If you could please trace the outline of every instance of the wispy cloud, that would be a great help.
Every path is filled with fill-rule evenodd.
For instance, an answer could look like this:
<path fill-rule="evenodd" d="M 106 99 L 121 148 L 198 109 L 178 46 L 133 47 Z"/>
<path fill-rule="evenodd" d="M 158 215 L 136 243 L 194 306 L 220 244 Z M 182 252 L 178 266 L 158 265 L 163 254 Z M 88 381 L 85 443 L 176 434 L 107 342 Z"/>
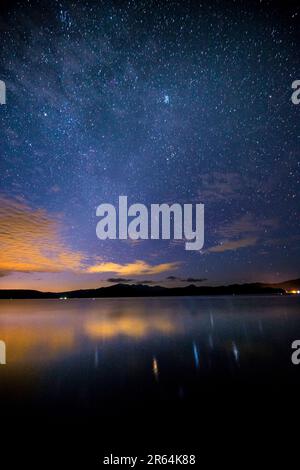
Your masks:
<path fill-rule="evenodd" d="M 131 263 L 122 264 L 111 262 L 104 262 L 87 268 L 87 272 L 92 273 L 106 273 L 108 272 L 115 273 L 122 276 L 135 275 L 135 276 L 146 275 L 160 274 L 161 273 L 178 269 L 180 263 L 176 262 L 164 263 L 153 265 L 151 265 L 144 261 L 140 260 L 137 260 Z"/>
<path fill-rule="evenodd" d="M 189 283 L 192 282 L 196 283 L 199 282 L 203 282 L 207 280 L 207 278 L 196 278 L 190 277 L 186 278 L 182 278 L 174 276 L 169 276 L 165 279 L 168 281 L 172 281 L 189 282 Z"/>
<path fill-rule="evenodd" d="M 60 230 L 58 221 L 42 209 L 33 209 L 23 201 L 15 199 L 11 199 L 1 196 L 0 201 L 0 270 L 2 274 L 13 272 L 44 272 L 77 271 L 82 268 L 85 257 L 83 253 L 71 250 L 63 240 Z"/>
<path fill-rule="evenodd" d="M 217 202 L 221 200 L 226 200 L 231 199 L 237 197 L 239 193 L 243 186 L 241 179 L 241 175 L 237 173 L 232 172 L 228 173 L 212 172 L 213 173 L 205 174 L 201 175 L 200 180 L 200 184 L 199 197 L 206 203 L 211 201 L 213 202 Z"/>
<path fill-rule="evenodd" d="M 218 231 L 219 234 L 227 238 L 231 238 L 253 234 L 257 234 L 256 235 L 264 233 L 265 234 L 273 230 L 278 224 L 278 220 L 270 218 L 266 219 L 256 217 L 252 214 L 247 214 L 230 223 L 224 224 Z"/>
<path fill-rule="evenodd" d="M 112 283 L 129 283 L 133 281 L 133 279 L 124 278 L 120 277 L 113 277 L 115 278 L 110 278 L 106 279 L 107 282 Z"/>
<path fill-rule="evenodd" d="M 227 251 L 237 250 L 255 245 L 264 239 L 269 235 L 271 238 L 271 234 L 278 225 L 278 220 L 270 218 L 266 219 L 260 218 L 248 213 L 237 219 L 222 225 L 216 232 L 221 237 L 222 237 L 219 243 L 207 249 L 206 252 L 217 253 L 221 253 Z"/>
<path fill-rule="evenodd" d="M 212 252 L 219 253 L 232 250 L 235 250 L 255 245 L 257 241 L 257 237 L 248 237 L 250 238 L 245 238 L 238 240 L 226 240 L 222 242 L 218 245 L 212 247 L 207 250 L 208 252 Z"/>
<path fill-rule="evenodd" d="M 106 279 L 106 282 L 113 283 L 115 284 L 118 283 L 126 284 L 131 283 L 135 283 L 138 281 L 134 279 L 123 278 L 121 277 L 112 277 L 114 278 L 110 278 Z M 138 280 L 139 285 L 140 284 L 153 284 L 154 281 L 152 280 Z"/>
<path fill-rule="evenodd" d="M 71 249 L 63 236 L 60 218 L 51 215 L 43 209 L 34 209 L 21 199 L 12 199 L 5 196 L 0 196 L 0 273 L 1 277 L 13 272 L 41 272 L 50 273 L 71 271 L 79 274 L 100 273 L 114 273 L 121 277 L 108 278 L 108 282 L 131 282 L 130 276 L 152 275 L 174 270 L 180 266 L 178 262 L 154 264 L 150 264 L 141 260 L 135 260 L 126 264 L 117 263 L 109 261 L 100 262 L 85 253 Z"/>

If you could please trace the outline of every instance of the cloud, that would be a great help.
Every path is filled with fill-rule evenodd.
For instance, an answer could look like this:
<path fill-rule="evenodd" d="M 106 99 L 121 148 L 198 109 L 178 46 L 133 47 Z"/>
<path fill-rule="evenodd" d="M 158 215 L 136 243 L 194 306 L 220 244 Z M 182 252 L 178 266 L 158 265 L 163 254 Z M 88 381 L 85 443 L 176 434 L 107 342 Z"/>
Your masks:
<path fill-rule="evenodd" d="M 112 283 L 128 283 L 133 281 L 132 279 L 128 279 L 120 277 L 115 277 L 117 278 L 109 278 L 105 281 Z"/>
<path fill-rule="evenodd" d="M 213 252 L 218 253 L 222 252 L 235 250 L 255 245 L 257 241 L 257 237 L 248 237 L 250 238 L 245 238 L 238 240 L 231 240 L 233 241 L 227 240 L 222 242 L 218 245 L 212 247 L 207 250 L 209 252 Z"/>
<path fill-rule="evenodd" d="M 256 218 L 251 214 L 247 214 L 236 220 L 221 227 L 218 231 L 219 234 L 227 238 L 232 238 L 237 237 L 243 235 L 243 236 L 248 235 L 255 234 L 266 233 L 272 230 L 277 227 L 278 223 L 276 219 L 268 219 Z"/>
<path fill-rule="evenodd" d="M 0 272 L 0 278 L 3 277 L 7 276 L 9 273 L 10 272 L 6 272 L 2 271 L 4 272 Z"/>
<path fill-rule="evenodd" d="M 195 278 L 189 277 L 185 279 L 186 278 L 181 278 L 174 276 L 169 276 L 165 279 L 171 281 L 189 282 L 202 282 L 208 280 L 205 278 Z"/>
<path fill-rule="evenodd" d="M 179 268 L 179 263 L 177 262 L 164 263 L 155 265 L 151 265 L 146 262 L 139 260 L 134 261 L 134 262 L 126 264 L 122 264 L 111 262 L 105 262 L 92 266 L 87 269 L 87 272 L 92 273 L 100 273 L 111 272 L 123 276 L 133 275 L 137 276 L 144 275 L 150 275 L 157 274 L 173 270 Z"/>
<path fill-rule="evenodd" d="M 234 172 L 228 173 L 212 172 L 214 173 L 204 174 L 200 176 L 200 186 L 199 195 L 202 201 L 206 202 L 210 201 L 215 202 L 222 200 L 226 200 L 236 198 L 243 187 L 243 183 L 239 174 Z"/>
<path fill-rule="evenodd" d="M 110 278 L 106 279 L 106 282 L 115 283 L 128 283 L 135 282 L 135 280 L 134 279 L 130 279 L 119 277 L 112 277 L 114 278 Z M 153 281 L 151 280 L 138 280 L 139 284 L 153 284 Z"/>
<path fill-rule="evenodd" d="M 70 249 L 63 240 L 58 220 L 51 216 L 44 209 L 33 209 L 27 205 L 24 201 L 16 199 L 10 199 L 4 196 L 0 196 L 0 271 L 5 273 L 16 272 L 45 272 L 76 271 L 81 270 L 85 256 L 81 253 Z"/>
<path fill-rule="evenodd" d="M 271 234 L 278 225 L 278 221 L 272 218 L 266 219 L 256 217 L 252 214 L 247 214 L 234 221 L 223 225 L 216 231 L 220 236 L 224 237 L 218 244 L 207 249 L 206 252 L 222 252 L 240 249 L 255 245 L 265 237 Z"/>
<path fill-rule="evenodd" d="M 150 264 L 144 261 L 138 260 L 125 264 L 121 264 L 108 261 L 100 263 L 83 252 L 72 250 L 65 240 L 60 219 L 49 214 L 46 210 L 33 208 L 21 199 L 12 199 L 0 194 L 0 278 L 14 272 L 21 272 L 25 273 L 38 272 L 53 273 L 71 271 L 79 274 L 98 273 L 114 273 L 118 276 L 109 278 L 107 282 L 132 282 L 131 276 L 146 276 L 174 270 L 179 267 L 179 263 L 175 262 L 155 264 Z M 152 281 L 144 281 L 149 284 Z"/>

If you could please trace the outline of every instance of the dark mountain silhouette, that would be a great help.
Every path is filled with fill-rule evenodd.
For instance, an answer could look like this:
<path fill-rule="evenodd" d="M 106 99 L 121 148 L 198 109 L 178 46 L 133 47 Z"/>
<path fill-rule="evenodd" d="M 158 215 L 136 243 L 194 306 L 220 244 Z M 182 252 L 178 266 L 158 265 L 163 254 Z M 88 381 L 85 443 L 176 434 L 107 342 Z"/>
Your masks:
<path fill-rule="evenodd" d="M 269 286 L 276 288 L 281 288 L 287 291 L 292 290 L 300 290 L 300 278 L 297 279 L 285 281 L 280 283 L 272 284 Z"/>
<path fill-rule="evenodd" d="M 248 295 L 271 294 L 286 294 L 286 290 L 295 289 L 300 285 L 300 279 L 288 281 L 282 283 L 276 284 L 250 283 L 246 284 L 235 284 L 224 286 L 197 286 L 192 284 L 184 287 L 179 287 L 169 288 L 156 285 L 152 286 L 141 284 L 116 284 L 112 286 L 93 289 L 78 290 L 54 293 L 52 292 L 43 292 L 32 290 L 0 290 L 0 299 L 37 299 L 74 298 L 128 297 L 142 297 L 151 296 L 155 297 L 168 296 L 190 296 L 213 295 Z"/>

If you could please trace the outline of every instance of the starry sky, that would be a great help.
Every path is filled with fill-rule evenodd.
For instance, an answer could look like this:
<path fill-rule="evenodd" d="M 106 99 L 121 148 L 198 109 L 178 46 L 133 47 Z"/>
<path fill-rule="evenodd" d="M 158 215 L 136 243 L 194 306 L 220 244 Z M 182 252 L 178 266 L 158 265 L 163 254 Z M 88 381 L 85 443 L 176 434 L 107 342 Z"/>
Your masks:
<path fill-rule="evenodd" d="M 178 1 L 29 1 L 2 1 L 0 9 L 0 79 L 6 82 L 7 102 L 0 109 L 0 288 L 29 288 L 43 290 L 58 290 L 96 287 L 120 281 L 158 283 L 165 285 L 206 284 L 257 281 L 274 282 L 299 277 L 300 106 L 291 103 L 292 81 L 300 79 L 299 40 L 300 7 L 291 1 Z M 119 195 L 128 195 L 128 203 L 205 203 L 205 243 L 201 252 L 185 251 L 183 241 L 165 240 L 99 240 L 96 236 L 96 207 L 104 202 L 117 205 Z"/>

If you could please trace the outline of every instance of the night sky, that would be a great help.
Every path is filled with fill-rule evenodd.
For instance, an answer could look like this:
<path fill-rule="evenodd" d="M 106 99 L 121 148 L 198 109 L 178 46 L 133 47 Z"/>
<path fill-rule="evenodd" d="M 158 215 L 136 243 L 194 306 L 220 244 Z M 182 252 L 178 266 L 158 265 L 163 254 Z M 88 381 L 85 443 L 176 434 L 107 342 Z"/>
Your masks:
<path fill-rule="evenodd" d="M 94 287 L 124 280 L 128 282 L 149 281 L 173 285 L 184 285 L 190 282 L 209 284 L 254 281 L 276 282 L 299 277 L 300 107 L 291 103 L 292 81 L 300 79 L 299 40 L 300 10 L 296 2 L 281 2 L 282 7 L 271 1 L 152 1 L 102 2 L 77 2 L 53 1 L 1 2 L 0 37 L 0 79 L 6 82 L 8 102 L 0 107 L 0 288 L 26 288 L 49 290 Z M 186 251 L 182 241 L 100 241 L 96 236 L 96 206 L 105 202 L 117 205 L 119 195 L 127 195 L 130 203 L 205 203 L 205 243 L 201 252 Z"/>

